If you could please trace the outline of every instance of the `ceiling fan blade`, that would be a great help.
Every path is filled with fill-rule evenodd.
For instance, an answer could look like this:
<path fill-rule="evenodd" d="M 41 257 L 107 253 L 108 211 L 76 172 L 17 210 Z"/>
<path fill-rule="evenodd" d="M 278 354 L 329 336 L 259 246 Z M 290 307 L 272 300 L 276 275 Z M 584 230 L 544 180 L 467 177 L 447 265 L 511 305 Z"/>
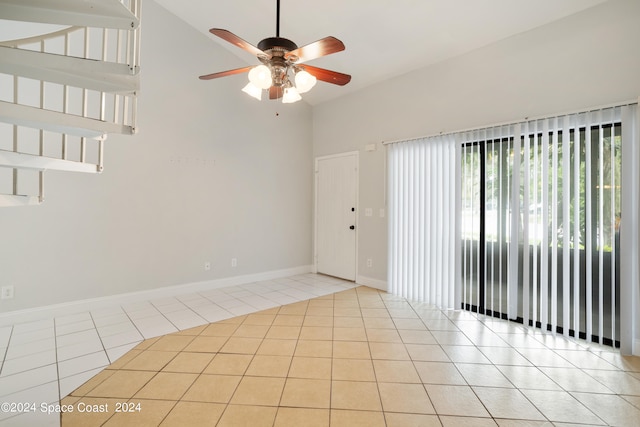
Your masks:
<path fill-rule="evenodd" d="M 227 30 L 215 28 L 208 30 L 213 34 L 219 37 L 228 42 L 233 44 L 250 53 L 256 56 L 265 56 L 268 60 L 271 56 L 234 34 Z"/>
<path fill-rule="evenodd" d="M 209 80 L 226 76 L 238 74 L 245 72 L 247 72 L 253 68 L 253 67 L 249 66 L 247 67 L 246 67 L 230 70 L 215 73 L 199 76 L 199 79 L 204 80 Z"/>
<path fill-rule="evenodd" d="M 278 99 L 282 97 L 284 92 L 282 86 L 276 86 L 274 85 L 269 88 L 269 99 L 274 100 L 274 99 Z"/>
<path fill-rule="evenodd" d="M 301 67 L 319 80 L 330 83 L 342 86 L 350 82 L 351 76 L 347 74 L 340 73 L 338 72 L 316 67 L 306 65 Z"/>
<path fill-rule="evenodd" d="M 342 51 L 345 49 L 343 42 L 336 38 L 331 36 L 329 36 L 289 52 L 285 54 L 285 58 L 297 63 L 301 63 L 324 56 Z M 298 59 L 293 58 L 295 55 Z"/>

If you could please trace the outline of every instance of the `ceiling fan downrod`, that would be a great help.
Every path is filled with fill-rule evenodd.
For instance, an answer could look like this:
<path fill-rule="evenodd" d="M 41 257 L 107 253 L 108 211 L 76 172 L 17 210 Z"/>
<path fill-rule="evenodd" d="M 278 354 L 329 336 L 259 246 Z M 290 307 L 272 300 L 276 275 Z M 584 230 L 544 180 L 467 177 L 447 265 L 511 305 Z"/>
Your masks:
<path fill-rule="evenodd" d="M 276 10 L 277 14 L 276 21 L 276 37 L 279 38 L 280 17 L 280 0 L 277 0 Z"/>

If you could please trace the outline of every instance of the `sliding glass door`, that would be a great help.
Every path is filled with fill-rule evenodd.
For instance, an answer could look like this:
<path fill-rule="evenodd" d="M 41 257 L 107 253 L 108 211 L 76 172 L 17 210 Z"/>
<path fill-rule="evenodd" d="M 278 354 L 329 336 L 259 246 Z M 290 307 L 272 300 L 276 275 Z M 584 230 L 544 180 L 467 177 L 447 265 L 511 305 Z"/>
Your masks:
<path fill-rule="evenodd" d="M 548 330 L 612 345 L 619 345 L 619 248 L 621 173 L 621 126 L 619 108 L 547 119 L 461 134 L 461 203 L 460 220 L 461 244 L 462 308 L 496 317 L 507 318 Z"/>

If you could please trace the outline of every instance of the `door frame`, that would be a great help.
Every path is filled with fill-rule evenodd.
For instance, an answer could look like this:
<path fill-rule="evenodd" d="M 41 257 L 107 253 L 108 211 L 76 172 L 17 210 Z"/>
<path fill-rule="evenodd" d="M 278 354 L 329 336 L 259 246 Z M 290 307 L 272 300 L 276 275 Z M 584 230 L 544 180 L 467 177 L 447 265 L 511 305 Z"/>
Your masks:
<path fill-rule="evenodd" d="M 356 211 L 355 220 L 355 263 L 354 267 L 355 271 L 355 277 L 354 282 L 357 282 L 358 274 L 359 246 L 359 151 L 350 151 L 331 155 L 319 156 L 315 157 L 314 162 L 314 207 L 313 224 L 314 228 L 313 237 L 313 255 L 312 272 L 317 274 L 317 269 L 318 249 L 317 245 L 318 239 L 318 191 L 319 161 L 342 157 L 355 156 L 356 169 L 355 180 L 355 186 L 356 194 L 355 207 Z"/>

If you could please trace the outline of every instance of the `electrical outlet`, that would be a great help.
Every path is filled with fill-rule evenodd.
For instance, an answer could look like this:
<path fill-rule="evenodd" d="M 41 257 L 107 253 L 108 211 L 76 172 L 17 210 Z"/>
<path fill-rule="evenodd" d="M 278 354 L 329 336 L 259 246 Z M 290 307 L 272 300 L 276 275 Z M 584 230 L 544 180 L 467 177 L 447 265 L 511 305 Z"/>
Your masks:
<path fill-rule="evenodd" d="M 14 298 L 14 286 L 2 286 L 0 295 L 1 299 L 10 299 Z"/>
<path fill-rule="evenodd" d="M 232 258 L 231 261 L 231 267 L 237 267 L 237 258 Z"/>
<path fill-rule="evenodd" d="M 210 271 L 211 269 L 211 263 L 209 262 L 205 262 L 204 265 L 204 270 L 206 271 Z"/>
<path fill-rule="evenodd" d="M 366 262 L 366 266 L 369 268 L 373 267 L 372 266 L 372 260 L 371 258 L 367 258 Z"/>

